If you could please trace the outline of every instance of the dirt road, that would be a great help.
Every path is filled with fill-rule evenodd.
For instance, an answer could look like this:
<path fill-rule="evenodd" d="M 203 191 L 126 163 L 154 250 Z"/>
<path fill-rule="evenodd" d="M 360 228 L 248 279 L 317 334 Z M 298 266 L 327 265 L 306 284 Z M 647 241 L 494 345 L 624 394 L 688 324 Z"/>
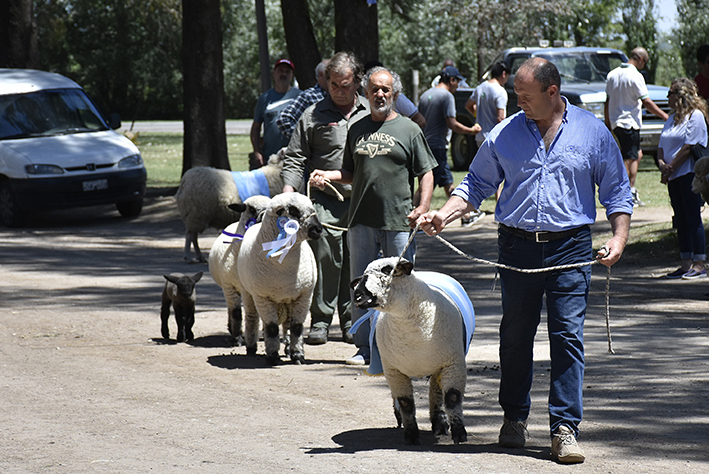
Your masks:
<path fill-rule="evenodd" d="M 419 238 L 417 268 L 448 273 L 461 281 L 474 302 L 478 323 L 468 359 L 469 376 L 464 404 L 469 441 L 456 447 L 448 438 L 434 439 L 427 419 L 427 392 L 424 380 L 416 382 L 419 426 L 423 429 L 422 446 L 404 447 L 402 432 L 396 428 L 386 381 L 341 363 L 354 352 L 334 328 L 331 342 L 321 347 L 306 346 L 306 365 L 267 367 L 263 357 L 246 357 L 244 347 L 231 348 L 226 332 L 226 311 L 220 289 L 211 281 L 206 266 L 181 262 L 183 229 L 171 197 L 151 195 L 143 215 L 132 221 L 122 220 L 111 208 L 71 211 L 37 217 L 27 229 L 0 229 L 0 470 L 5 473 L 299 473 L 522 473 L 656 473 L 707 472 L 709 468 L 709 351 L 708 280 L 668 281 L 656 277 L 673 268 L 674 262 L 619 263 L 612 273 L 611 315 L 615 355 L 608 354 L 604 313 L 605 269 L 595 268 L 586 332 L 585 414 L 580 442 L 588 455 L 584 465 L 560 466 L 550 460 L 546 403 L 549 363 L 544 323 L 539 329 L 530 431 L 533 437 L 527 449 L 509 450 L 496 447 L 502 417 L 497 401 L 498 382 L 497 331 L 500 316 L 499 285 L 492 291 L 493 269 L 466 261 L 433 239 Z M 201 271 L 207 273 L 197 287 L 199 299 L 193 344 L 168 344 L 160 339 L 159 303 L 164 273 Z M 448 229 L 443 236 L 474 256 L 495 259 L 495 227 L 490 215 L 470 229 Z M 635 222 L 669 219 L 666 211 L 641 208 Z M 217 233 L 211 231 L 201 237 L 202 247 L 208 250 Z"/>

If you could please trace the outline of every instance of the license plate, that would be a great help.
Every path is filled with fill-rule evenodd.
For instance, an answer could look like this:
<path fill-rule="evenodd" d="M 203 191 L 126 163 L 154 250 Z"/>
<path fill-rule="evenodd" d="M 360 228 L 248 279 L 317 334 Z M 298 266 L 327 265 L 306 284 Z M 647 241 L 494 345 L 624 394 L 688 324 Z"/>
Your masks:
<path fill-rule="evenodd" d="M 85 181 L 81 184 L 83 185 L 83 191 L 87 192 L 103 190 L 108 189 L 108 179 L 98 179 L 96 180 Z"/>
<path fill-rule="evenodd" d="M 648 144 L 652 143 L 652 136 L 641 136 L 640 139 L 641 144 Z"/>

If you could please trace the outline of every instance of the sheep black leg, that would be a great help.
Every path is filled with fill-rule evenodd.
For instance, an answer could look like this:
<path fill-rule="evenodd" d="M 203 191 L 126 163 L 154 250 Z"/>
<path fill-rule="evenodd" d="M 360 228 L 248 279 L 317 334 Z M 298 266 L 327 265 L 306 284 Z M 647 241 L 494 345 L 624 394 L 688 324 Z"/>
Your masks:
<path fill-rule="evenodd" d="M 279 349 L 280 345 L 279 334 L 279 327 L 277 322 L 272 322 L 265 325 L 265 341 L 267 362 L 272 365 L 276 365 L 280 362 Z"/>
<path fill-rule="evenodd" d="M 403 423 L 402 418 L 401 412 L 396 400 L 394 400 L 394 404 L 393 405 L 395 418 L 397 422 L 397 428 L 401 428 Z"/>
<path fill-rule="evenodd" d="M 445 395 L 445 402 L 446 410 L 449 415 L 452 439 L 455 444 L 467 441 L 467 433 L 465 429 L 463 417 L 462 404 L 463 395 L 458 389 L 450 388 Z"/>
<path fill-rule="evenodd" d="M 186 317 L 185 326 L 185 341 L 188 342 L 193 340 L 194 339 L 194 335 L 192 330 L 195 320 L 194 315 L 192 314 Z"/>
<path fill-rule="evenodd" d="M 183 314 L 181 314 L 176 308 L 177 335 L 176 338 L 178 342 L 185 342 L 186 338 L 186 329 L 185 318 Z"/>
<path fill-rule="evenodd" d="M 405 444 L 410 445 L 420 445 L 420 440 L 419 431 L 415 417 L 415 406 L 413 398 L 409 397 L 399 397 L 397 400 L 399 404 L 404 428 L 404 436 Z"/>
<path fill-rule="evenodd" d="M 305 362 L 303 342 L 303 323 L 292 323 L 290 327 L 290 357 L 293 362 L 299 365 Z"/>
<path fill-rule="evenodd" d="M 438 374 L 433 374 L 430 379 L 429 386 L 429 414 L 432 425 L 432 431 L 434 435 L 438 436 L 448 434 L 449 424 L 443 406 L 443 394 L 439 383 Z"/>
<path fill-rule="evenodd" d="M 169 340 L 169 325 L 168 325 L 170 313 L 170 307 L 171 303 L 169 300 L 163 299 L 161 309 L 161 333 L 164 339 Z"/>
<path fill-rule="evenodd" d="M 228 319 L 228 330 L 230 334 L 234 340 L 234 345 L 239 346 L 244 344 L 244 338 L 242 334 L 242 316 L 241 307 L 242 306 L 238 305 L 230 311 Z"/>

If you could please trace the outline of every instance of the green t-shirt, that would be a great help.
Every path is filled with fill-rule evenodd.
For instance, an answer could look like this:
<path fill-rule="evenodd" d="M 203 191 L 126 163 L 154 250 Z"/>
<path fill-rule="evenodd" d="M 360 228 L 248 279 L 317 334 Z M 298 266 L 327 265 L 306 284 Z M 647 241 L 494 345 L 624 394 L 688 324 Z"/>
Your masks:
<path fill-rule="evenodd" d="M 407 118 L 400 116 L 388 121 L 376 122 L 369 115 L 352 125 L 349 131 L 343 161 L 343 169 L 353 172 L 352 191 L 348 226 L 361 225 L 391 231 L 406 231 L 410 230 L 406 217 L 413 208 L 413 195 L 415 178 L 433 169 L 437 164 L 419 126 Z"/>

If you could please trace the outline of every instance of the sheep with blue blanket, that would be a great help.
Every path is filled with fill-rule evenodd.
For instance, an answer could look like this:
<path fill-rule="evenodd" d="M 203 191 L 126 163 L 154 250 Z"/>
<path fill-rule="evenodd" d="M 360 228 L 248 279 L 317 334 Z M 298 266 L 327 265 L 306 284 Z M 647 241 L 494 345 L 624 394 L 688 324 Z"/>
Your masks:
<path fill-rule="evenodd" d="M 376 260 L 369 264 L 363 275 L 351 283 L 354 293 L 353 301 L 359 308 L 370 309 L 371 325 L 370 346 L 372 350 L 369 374 L 376 374 L 383 370 L 394 401 L 395 413 L 399 426 L 403 423 L 405 444 L 420 444 L 411 379 L 430 376 L 429 389 L 429 413 L 434 435 L 447 435 L 449 427 L 453 440 L 456 444 L 467 440 L 462 407 L 467 375 L 465 358 L 474 329 L 474 311 L 469 298 L 460 284 L 447 275 L 431 272 L 414 272 L 412 262 L 393 257 Z M 350 329 L 355 332 L 359 324 Z"/>
<path fill-rule="evenodd" d="M 221 230 L 230 224 L 239 220 L 240 214 L 227 207 L 231 204 L 244 202 L 248 197 L 255 195 L 263 195 L 271 197 L 281 192 L 283 187 L 282 173 L 284 149 L 271 156 L 267 165 L 257 170 L 246 172 L 235 172 L 207 167 L 193 167 L 183 175 L 180 186 L 175 196 L 179 213 L 186 227 L 185 241 L 183 259 L 191 262 L 190 249 L 194 247 L 197 262 L 206 262 L 199 247 L 197 235 L 209 227 Z"/>

